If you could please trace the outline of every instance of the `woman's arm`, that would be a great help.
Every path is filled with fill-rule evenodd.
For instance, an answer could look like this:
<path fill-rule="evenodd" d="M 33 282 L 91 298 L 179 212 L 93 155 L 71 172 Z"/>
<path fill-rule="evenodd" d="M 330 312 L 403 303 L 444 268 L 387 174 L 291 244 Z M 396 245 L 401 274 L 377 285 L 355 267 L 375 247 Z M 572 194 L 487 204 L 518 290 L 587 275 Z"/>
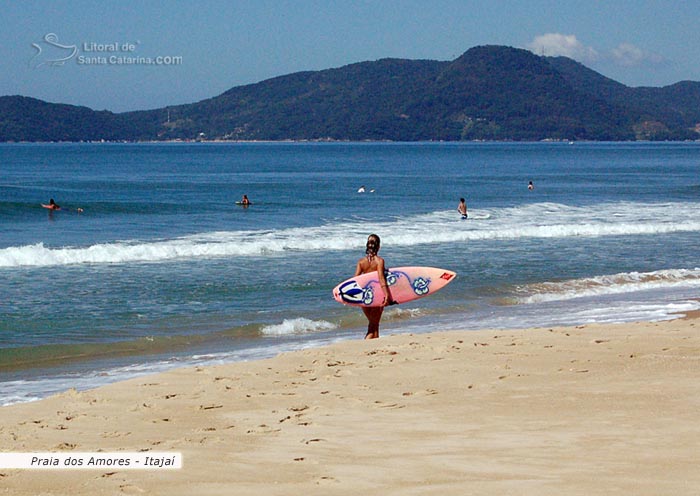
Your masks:
<path fill-rule="evenodd" d="M 385 267 L 384 260 L 380 257 L 378 257 L 377 266 L 378 277 L 381 287 L 384 291 L 385 296 L 383 301 L 382 306 L 386 306 L 393 302 L 385 275 Z"/>
<path fill-rule="evenodd" d="M 354 276 L 357 276 L 362 274 L 363 272 L 362 264 L 362 260 L 360 260 L 357 262 L 356 269 Z"/>

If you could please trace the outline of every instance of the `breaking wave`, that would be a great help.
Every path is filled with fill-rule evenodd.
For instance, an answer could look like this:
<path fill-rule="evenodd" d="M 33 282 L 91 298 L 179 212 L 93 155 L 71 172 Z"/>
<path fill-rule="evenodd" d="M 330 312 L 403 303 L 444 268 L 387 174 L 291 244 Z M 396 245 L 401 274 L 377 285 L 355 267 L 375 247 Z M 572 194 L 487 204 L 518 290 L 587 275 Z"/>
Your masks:
<path fill-rule="evenodd" d="M 294 319 L 285 319 L 281 324 L 264 326 L 261 330 L 261 334 L 280 336 L 285 335 L 311 332 L 326 331 L 336 329 L 338 325 L 325 321 L 316 321 L 305 318 L 296 318 Z"/>
<path fill-rule="evenodd" d="M 657 289 L 686 288 L 700 288 L 700 268 L 690 270 L 684 269 L 663 270 L 643 273 L 635 272 L 623 273 L 555 282 L 547 282 L 524 285 L 516 290 L 523 295 L 517 297 L 517 302 L 523 304 L 568 300 L 576 298 L 620 294 Z"/>
<path fill-rule="evenodd" d="M 329 222 L 325 225 L 274 230 L 226 231 L 204 233 L 171 239 L 118 241 L 87 246 L 49 247 L 41 243 L 0 249 L 0 268 L 89 264 L 148 263 L 197 258 L 263 256 L 290 251 L 319 251 L 360 249 L 367 232 L 382 232 L 384 242 L 393 246 L 406 246 L 500 239 L 513 240 L 532 238 L 554 238 L 652 235 L 683 232 L 700 232 L 700 212 L 694 203 L 651 204 L 622 202 L 585 207 L 577 207 L 551 203 L 540 203 L 517 207 L 470 210 L 471 219 L 461 222 L 453 211 L 440 211 L 381 222 L 355 221 Z"/>

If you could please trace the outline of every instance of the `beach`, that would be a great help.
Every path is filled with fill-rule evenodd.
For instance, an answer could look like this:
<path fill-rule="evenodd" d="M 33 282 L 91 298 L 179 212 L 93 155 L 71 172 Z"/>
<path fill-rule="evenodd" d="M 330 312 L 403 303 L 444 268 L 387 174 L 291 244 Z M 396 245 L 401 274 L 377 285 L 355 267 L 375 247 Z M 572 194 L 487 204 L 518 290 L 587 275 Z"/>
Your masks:
<path fill-rule="evenodd" d="M 512 329 L 667 320 L 678 314 L 699 310 L 700 269 L 697 247 L 700 243 L 698 143 L 460 143 L 256 143 L 0 144 L 0 362 L 0 406 L 37 400 L 73 388 L 79 391 L 173 369 L 266 359 L 282 353 L 353 339 L 367 326 L 362 312 L 339 305 L 332 297 L 332 288 L 352 275 L 370 232 L 380 236 L 387 267 L 431 266 L 457 273 L 449 286 L 419 303 L 389 307 L 381 319 L 385 334 L 418 334 L 448 330 Z M 465 198 L 469 214 L 465 221 L 457 210 L 459 198 Z M 253 204 L 248 209 L 232 204 L 245 193 Z M 40 207 L 52 198 L 63 208 L 55 212 Z"/>
<path fill-rule="evenodd" d="M 71 390 L 39 401 L 0 408 L 0 443 L 3 452 L 156 452 L 181 453 L 183 468 L 172 470 L 131 470 L 114 467 L 97 470 L 0 469 L 0 494 L 26 495 L 163 494 L 370 494 L 589 495 L 593 494 L 688 495 L 700 492 L 700 424 L 696 421 L 700 398 L 700 329 L 696 317 L 669 321 L 512 330 L 455 331 L 408 335 L 385 335 L 374 341 L 353 340 L 283 354 L 269 359 L 207 367 L 184 368 L 125 381 L 82 392 Z"/>

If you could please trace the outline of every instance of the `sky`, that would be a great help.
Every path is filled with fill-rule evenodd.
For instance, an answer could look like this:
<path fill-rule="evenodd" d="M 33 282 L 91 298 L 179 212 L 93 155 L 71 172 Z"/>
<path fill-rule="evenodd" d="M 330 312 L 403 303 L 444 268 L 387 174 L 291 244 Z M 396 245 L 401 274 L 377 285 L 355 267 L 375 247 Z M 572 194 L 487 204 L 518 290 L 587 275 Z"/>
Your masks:
<path fill-rule="evenodd" d="M 352 63 L 389 58 L 453 60 L 473 46 L 502 45 L 528 49 L 540 55 L 571 57 L 597 72 L 629 86 L 664 86 L 684 80 L 700 81 L 700 0 L 655 1 L 649 0 L 542 0 L 520 1 L 492 0 L 375 1 L 257 0 L 141 1 L 127 0 L 75 1 L 0 0 L 0 95 L 22 95 L 56 103 L 64 103 L 117 112 L 149 109 L 194 102 L 219 95 L 230 88 L 296 72 L 340 67 Z"/>

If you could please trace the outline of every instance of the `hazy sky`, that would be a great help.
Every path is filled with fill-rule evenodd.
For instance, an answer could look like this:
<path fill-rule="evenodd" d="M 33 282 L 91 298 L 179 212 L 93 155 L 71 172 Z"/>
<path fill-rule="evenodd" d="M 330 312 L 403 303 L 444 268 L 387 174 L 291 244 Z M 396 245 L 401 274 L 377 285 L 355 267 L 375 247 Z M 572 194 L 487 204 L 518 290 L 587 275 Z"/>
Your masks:
<path fill-rule="evenodd" d="M 25 95 L 52 102 L 67 103 L 118 112 L 194 102 L 217 95 L 233 87 L 303 70 L 318 70 L 387 57 L 417 59 L 452 60 L 473 46 L 493 44 L 527 48 L 539 54 L 566 55 L 611 78 L 630 86 L 663 86 L 683 80 L 700 81 L 700 1 L 561 0 L 503 1 L 496 0 L 370 1 L 295 1 L 273 0 L 74 1 L 0 0 L 0 95 Z"/>

